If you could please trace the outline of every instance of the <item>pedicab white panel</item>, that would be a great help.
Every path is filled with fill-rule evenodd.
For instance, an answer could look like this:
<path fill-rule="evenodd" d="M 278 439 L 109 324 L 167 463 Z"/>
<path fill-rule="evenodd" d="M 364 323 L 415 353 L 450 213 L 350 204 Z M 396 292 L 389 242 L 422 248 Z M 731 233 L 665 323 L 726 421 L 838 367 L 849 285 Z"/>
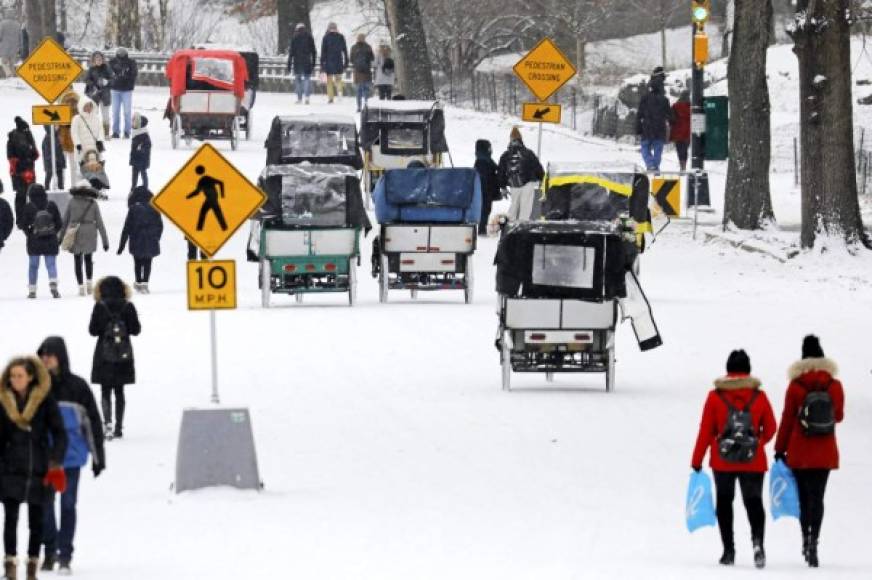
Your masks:
<path fill-rule="evenodd" d="M 209 92 L 188 91 L 180 96 L 179 109 L 181 113 L 209 113 Z"/>
<path fill-rule="evenodd" d="M 237 99 L 234 93 L 230 92 L 211 92 L 209 98 L 209 113 L 228 114 L 237 114 Z"/>
<path fill-rule="evenodd" d="M 612 328 L 615 324 L 615 306 L 613 301 L 608 301 L 601 303 L 588 302 L 579 300 L 564 300 L 562 312 L 562 328 L 571 329 L 605 329 Z"/>
<path fill-rule="evenodd" d="M 301 231 L 273 230 L 266 231 L 266 252 L 268 257 L 293 256 L 305 256 L 309 255 L 309 250 L 308 233 Z"/>
<path fill-rule="evenodd" d="M 428 248 L 429 230 L 429 226 L 407 226 L 398 225 L 385 227 L 384 245 L 386 252 L 426 252 Z"/>
<path fill-rule="evenodd" d="M 448 272 L 454 272 L 457 270 L 456 257 L 455 253 L 400 253 L 400 272 L 421 272 L 425 273 Z"/>
<path fill-rule="evenodd" d="M 311 237 L 312 251 L 314 255 L 352 255 L 354 252 L 356 233 L 354 229 L 339 229 L 335 230 L 315 230 L 311 231 Z"/>
<path fill-rule="evenodd" d="M 508 299 L 506 305 L 506 326 L 511 329 L 559 329 L 561 321 L 561 300 L 531 299 Z"/>
<path fill-rule="evenodd" d="M 430 251 L 440 252 L 472 253 L 473 249 L 473 244 L 475 237 L 475 226 L 432 226 L 430 229 Z"/>

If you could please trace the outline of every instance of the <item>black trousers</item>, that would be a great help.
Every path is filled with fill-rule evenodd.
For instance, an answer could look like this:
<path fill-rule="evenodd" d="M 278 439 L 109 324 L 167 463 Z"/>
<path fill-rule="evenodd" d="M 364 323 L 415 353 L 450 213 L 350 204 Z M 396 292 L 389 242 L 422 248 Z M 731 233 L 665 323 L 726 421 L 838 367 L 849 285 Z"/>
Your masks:
<path fill-rule="evenodd" d="M 150 278 L 152 263 L 152 258 L 134 258 L 135 279 L 136 283 L 148 283 Z"/>
<path fill-rule="evenodd" d="M 44 506 L 40 503 L 27 503 L 28 511 L 29 539 L 27 553 L 29 557 L 39 557 L 43 534 Z M 13 500 L 3 500 L 5 514 L 4 525 L 4 547 L 6 555 L 17 555 L 17 529 L 21 502 Z M 38 480 L 34 485 L 42 485 Z"/>
<path fill-rule="evenodd" d="M 800 507 L 800 521 L 803 534 L 811 534 L 814 539 L 819 538 L 824 512 L 824 498 L 830 470 L 826 469 L 797 469 L 793 471 L 797 484 Z"/>
<path fill-rule="evenodd" d="M 377 85 L 378 95 L 380 100 L 391 100 L 392 96 L 393 87 L 390 85 Z"/>
<path fill-rule="evenodd" d="M 101 403 L 104 423 L 108 424 L 112 423 L 112 395 L 115 394 L 115 425 L 114 430 L 116 434 L 122 431 L 123 420 L 126 404 L 124 392 L 124 385 L 101 385 Z"/>
<path fill-rule="evenodd" d="M 752 541 L 762 543 L 765 531 L 765 512 L 762 499 L 763 487 L 765 473 L 726 472 L 714 471 L 714 479 L 716 490 L 716 512 L 722 541 L 725 549 L 732 549 L 734 545 L 733 524 L 733 502 L 735 494 L 737 480 L 741 489 L 743 501 L 748 517 L 752 532 Z"/>
<path fill-rule="evenodd" d="M 77 282 L 80 286 L 84 284 L 83 269 L 84 264 L 84 273 L 89 281 L 93 279 L 93 254 L 74 254 L 74 269 Z"/>
<path fill-rule="evenodd" d="M 688 159 L 688 154 L 690 143 L 688 142 L 675 142 L 676 151 L 679 159 L 680 164 L 683 170 L 686 166 Z"/>
<path fill-rule="evenodd" d="M 57 170 L 57 189 L 64 189 L 64 168 L 60 166 Z M 45 182 L 44 182 L 46 190 L 49 190 L 52 178 L 54 177 L 54 173 L 50 167 L 46 169 L 45 178 Z"/>
<path fill-rule="evenodd" d="M 481 219 L 478 230 L 479 234 L 487 234 L 487 228 L 488 222 L 492 208 L 493 201 L 489 199 L 487 200 L 483 200 L 482 204 Z"/>
<path fill-rule="evenodd" d="M 133 166 L 132 171 L 132 181 L 131 190 L 137 187 L 139 180 L 138 178 L 141 176 L 142 186 L 148 188 L 148 177 L 146 169 L 139 169 Z"/>
<path fill-rule="evenodd" d="M 192 260 L 205 259 L 205 255 L 198 249 L 196 245 L 189 240 L 185 240 L 187 241 L 187 259 Z"/>

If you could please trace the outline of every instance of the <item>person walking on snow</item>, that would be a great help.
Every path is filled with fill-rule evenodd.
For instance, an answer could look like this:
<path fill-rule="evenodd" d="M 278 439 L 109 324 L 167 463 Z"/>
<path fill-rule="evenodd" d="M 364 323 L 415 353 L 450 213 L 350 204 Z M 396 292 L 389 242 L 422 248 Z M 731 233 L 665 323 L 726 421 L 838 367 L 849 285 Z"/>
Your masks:
<path fill-rule="evenodd" d="M 110 276 L 98 281 L 94 293 L 95 303 L 90 320 L 89 329 L 91 336 L 98 337 L 93 358 L 91 383 L 101 385 L 101 400 L 104 424 L 104 433 L 107 439 L 123 437 L 123 422 L 126 405 L 124 386 L 135 383 L 135 365 L 131 337 L 139 335 L 142 329 L 135 306 L 130 302 L 131 290 L 121 279 L 115 276 Z M 112 401 L 113 393 L 115 398 L 115 421 L 113 426 Z"/>
<path fill-rule="evenodd" d="M 678 100 L 672 107 L 674 123 L 670 127 L 670 139 L 675 145 L 679 161 L 681 171 L 686 171 L 691 138 L 691 115 L 690 92 L 686 89 L 681 92 Z"/>
<path fill-rule="evenodd" d="M 49 486 L 61 494 L 66 490 L 66 477 L 62 465 L 67 446 L 67 436 L 58 406 L 51 393 L 51 379 L 43 363 L 35 356 L 15 358 L 9 363 L 0 378 L 0 494 L 4 507 L 4 571 L 6 580 L 18 579 L 17 544 L 17 529 L 21 503 L 27 504 L 29 535 L 26 566 L 26 580 L 36 580 L 43 534 L 44 506 L 47 500 Z"/>
<path fill-rule="evenodd" d="M 63 225 L 59 211 L 55 203 L 49 200 L 44 187 L 38 183 L 30 184 L 28 191 L 29 202 L 23 207 L 20 226 L 27 238 L 26 245 L 29 258 L 28 281 L 28 298 L 32 299 L 36 298 L 38 274 L 40 259 L 44 259 L 49 278 L 49 284 L 51 293 L 54 298 L 59 298 L 56 260 L 59 252 L 59 244 L 57 235 Z"/>
<path fill-rule="evenodd" d="M 65 211 L 62 227 L 57 239 L 65 243 L 63 248 L 74 255 L 74 268 L 80 296 L 93 293 L 93 254 L 97 251 L 98 232 L 105 252 L 109 250 L 109 240 L 98 203 L 99 192 L 86 181 L 82 180 L 74 187 L 70 189 L 71 198 Z M 71 236 L 72 240 L 64 240 Z"/>
<path fill-rule="evenodd" d="M 72 138 L 72 130 L 71 125 L 58 125 L 58 135 L 61 148 L 65 154 L 66 160 L 65 165 L 70 169 L 70 179 L 68 183 L 73 184 L 77 183 L 78 179 L 78 164 L 76 156 L 75 145 Z M 73 120 L 77 115 L 80 96 L 72 90 L 69 90 L 61 96 L 61 104 L 69 107 L 73 113 Z"/>
<path fill-rule="evenodd" d="M 349 58 L 345 37 L 338 30 L 336 22 L 330 22 L 327 31 L 322 40 L 321 55 L 321 70 L 326 76 L 328 103 L 333 103 L 335 96 L 341 100 L 344 88 L 343 74 L 348 66 Z"/>
<path fill-rule="evenodd" d="M 66 165 L 64 153 L 56 128 L 50 125 L 45 125 L 45 135 L 41 144 L 44 172 L 45 170 L 45 179 L 44 183 L 47 190 L 51 188 L 52 179 L 56 176 L 57 189 L 64 189 L 64 172 Z M 52 139 L 51 132 L 55 132 L 54 139 L 54 152 L 51 151 L 51 143 Z"/>
<path fill-rule="evenodd" d="M 151 206 L 152 192 L 143 186 L 134 189 L 129 200 L 129 207 L 123 228 L 117 253 L 121 255 L 129 239 L 129 251 L 134 260 L 135 280 L 134 288 L 138 293 L 149 294 L 149 282 L 153 259 L 160 254 L 160 240 L 163 229 L 163 224 L 160 214 Z"/>
<path fill-rule="evenodd" d="M 22 211 L 27 202 L 28 187 L 36 181 L 35 170 L 35 162 L 39 157 L 39 153 L 28 123 L 20 117 L 16 116 L 14 120 L 15 129 L 8 134 L 7 147 L 7 157 L 9 164 L 12 186 L 16 193 L 14 203 L 16 218 L 16 222 L 20 222 Z"/>
<path fill-rule="evenodd" d="M 653 72 L 648 84 L 648 90 L 641 100 L 637 114 L 637 132 L 641 137 L 641 153 L 648 172 L 659 172 L 663 148 L 669 133 L 669 124 L 674 121 L 672 109 L 668 99 L 665 94 L 665 73 L 663 67 L 656 67 Z"/>
<path fill-rule="evenodd" d="M 357 89 L 357 112 L 361 112 L 363 104 L 367 102 L 370 96 L 373 76 L 372 75 L 372 68 L 375 57 L 374 53 L 370 45 L 366 41 L 366 35 L 361 33 L 357 38 L 357 42 L 353 45 L 350 55 L 350 59 L 353 69 L 353 79 Z"/>
<path fill-rule="evenodd" d="M 80 169 L 89 151 L 96 151 L 98 155 L 103 153 L 105 136 L 101 119 L 94 103 L 91 99 L 84 97 L 78 101 L 78 114 L 73 120 L 71 126 L 71 134 L 77 157 L 77 164 Z"/>
<path fill-rule="evenodd" d="M 802 346 L 802 359 L 790 366 L 788 373 L 790 381 L 786 394 L 782 417 L 775 444 L 776 459 L 784 461 L 792 471 L 796 480 L 800 504 L 800 522 L 803 541 L 803 555 L 809 567 L 819 567 L 818 543 L 824 512 L 824 497 L 830 472 L 839 468 L 839 453 L 835 431 L 835 423 L 841 423 L 844 417 L 844 392 L 842 384 L 836 377 L 838 370 L 836 363 L 825 356 L 818 338 L 812 334 L 804 338 Z"/>
<path fill-rule="evenodd" d="M 14 216 L 11 208 L 8 202 L 0 196 L 0 250 L 4 247 L 5 243 L 11 234 L 14 228 Z M 1 181 L 0 184 L 0 195 L 3 193 L 3 186 Z"/>
<path fill-rule="evenodd" d="M 380 100 L 391 100 L 392 94 L 396 80 L 395 62 L 391 55 L 391 49 L 389 45 L 383 42 L 380 47 L 374 64 L 375 70 L 374 79 L 374 83 L 377 89 Z"/>
<path fill-rule="evenodd" d="M 735 548 L 733 530 L 733 501 L 737 481 L 740 486 L 751 529 L 754 563 L 757 568 L 764 568 L 766 562 L 764 549 L 765 515 L 762 497 L 764 479 L 768 466 L 764 447 L 775 436 L 776 426 L 774 415 L 767 396 L 760 388 L 761 382 L 752 376 L 750 359 L 744 350 L 731 351 L 726 364 L 727 375 L 715 381 L 715 387 L 707 396 L 691 463 L 692 469 L 701 471 L 704 458 L 708 450 L 716 488 L 716 512 L 724 551 L 719 563 L 730 567 L 735 561 Z M 747 440 L 747 448 L 735 443 Z"/>
<path fill-rule="evenodd" d="M 540 162 L 535 153 L 525 147 L 519 128 L 514 126 L 510 135 L 510 142 L 507 149 L 501 157 L 499 163 L 498 184 L 500 188 L 510 188 L 512 200 L 508 215 L 510 221 L 530 221 L 533 212 L 535 197 L 539 184 L 544 176 L 544 171 Z"/>
<path fill-rule="evenodd" d="M 124 138 L 129 138 L 131 133 L 132 111 L 132 96 L 138 74 L 138 66 L 136 61 L 129 57 L 127 50 L 122 47 L 117 50 L 115 57 L 111 59 L 109 63 L 113 76 L 111 84 L 112 122 L 112 138 L 118 138 L 121 125 L 120 115 L 123 107 L 123 122 Z"/>
<path fill-rule="evenodd" d="M 105 136 L 109 134 L 110 128 L 110 109 L 112 101 L 111 96 L 111 87 L 114 75 L 102 52 L 96 51 L 91 56 L 89 68 L 86 75 L 85 86 L 85 95 L 93 101 L 99 110 Z"/>
<path fill-rule="evenodd" d="M 51 377 L 51 392 L 57 402 L 66 432 L 68 444 L 63 463 L 67 486 L 60 499 L 60 530 L 55 513 L 55 492 L 49 488 L 44 510 L 43 542 L 44 548 L 43 571 L 52 571 L 57 562 L 59 575 L 71 575 L 70 565 L 74 549 L 73 542 L 76 529 L 76 508 L 81 469 L 86 465 L 90 453 L 94 478 L 98 477 L 106 467 L 101 418 L 95 399 L 87 382 L 71 371 L 67 348 L 63 338 L 54 335 L 44 340 L 37 353 Z"/>
<path fill-rule="evenodd" d="M 474 166 L 480 178 L 482 194 L 482 210 L 478 233 L 483 236 L 487 236 L 487 226 L 493 203 L 500 199 L 499 176 L 499 168 L 492 158 L 492 147 L 489 140 L 480 139 L 476 141 L 475 150 L 476 160 Z"/>
<path fill-rule="evenodd" d="M 287 71 L 294 74 L 294 85 L 297 96 L 297 103 L 301 103 L 305 97 L 305 103 L 309 104 L 311 92 L 311 77 L 314 72 L 316 61 L 316 48 L 313 36 L 303 23 L 297 23 L 289 48 Z"/>
<path fill-rule="evenodd" d="M 143 187 L 148 188 L 148 178 L 147 171 L 150 166 L 151 149 L 152 145 L 150 137 L 147 129 L 148 121 L 147 117 L 139 113 L 135 113 L 133 119 L 133 130 L 131 144 L 129 163 L 132 168 L 132 180 L 131 191 L 136 188 L 141 175 Z"/>

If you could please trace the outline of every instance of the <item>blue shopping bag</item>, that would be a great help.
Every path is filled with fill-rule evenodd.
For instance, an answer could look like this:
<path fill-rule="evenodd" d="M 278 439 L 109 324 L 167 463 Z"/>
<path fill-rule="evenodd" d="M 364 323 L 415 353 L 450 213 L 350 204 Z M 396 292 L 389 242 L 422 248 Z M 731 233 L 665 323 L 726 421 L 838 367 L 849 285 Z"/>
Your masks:
<path fill-rule="evenodd" d="M 700 527 L 716 525 L 716 516 L 713 498 L 711 478 L 706 472 L 691 472 L 687 495 L 686 508 L 686 520 L 688 531 L 693 532 Z"/>
<path fill-rule="evenodd" d="M 797 484 L 790 468 L 783 461 L 777 460 L 773 464 L 770 474 L 769 488 L 770 494 L 770 507 L 774 521 L 784 516 L 799 518 L 799 504 Z"/>

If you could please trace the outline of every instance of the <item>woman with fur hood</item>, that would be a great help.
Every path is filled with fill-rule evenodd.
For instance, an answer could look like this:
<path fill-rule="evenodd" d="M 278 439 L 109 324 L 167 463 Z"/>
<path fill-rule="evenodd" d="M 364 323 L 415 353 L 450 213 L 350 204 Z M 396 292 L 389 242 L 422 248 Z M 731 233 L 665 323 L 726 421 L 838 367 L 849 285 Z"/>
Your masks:
<path fill-rule="evenodd" d="M 98 337 L 93 359 L 91 383 L 101 385 L 101 399 L 105 434 L 108 439 L 122 437 L 125 406 L 124 385 L 135 383 L 135 366 L 132 345 L 130 337 L 139 335 L 141 327 L 136 308 L 130 301 L 131 289 L 119 277 L 109 276 L 99 281 L 95 287 L 94 296 L 95 302 L 88 330 L 92 336 Z M 112 397 L 114 393 L 115 399 L 115 421 L 113 429 L 112 414 Z"/>
<path fill-rule="evenodd" d="M 0 379 L 0 491 L 5 513 L 4 526 L 5 578 L 14 580 L 17 576 L 17 527 L 21 503 L 27 503 L 29 531 L 27 554 L 27 580 L 36 580 L 44 521 L 44 505 L 48 498 L 48 485 L 61 494 L 66 488 L 65 474 L 62 466 L 67 444 L 67 436 L 57 402 L 51 394 L 51 377 L 43 364 L 36 356 L 14 358 L 6 367 Z"/>
<path fill-rule="evenodd" d="M 803 538 L 803 554 L 809 567 L 818 567 L 818 542 L 824 511 L 824 496 L 830 471 L 839 468 L 839 454 L 835 432 L 835 424 L 842 422 L 844 415 L 844 393 L 842 383 L 834 377 L 839 373 L 836 363 L 825 356 L 818 338 L 813 335 L 805 336 L 802 346 L 802 359 L 791 366 L 788 373 L 790 384 L 787 390 L 781 422 L 775 444 L 776 459 L 785 461 L 793 472 L 798 488 L 800 504 L 800 521 Z"/>
<path fill-rule="evenodd" d="M 66 208 L 61 229 L 58 235 L 58 240 L 64 242 L 63 248 L 74 255 L 74 266 L 80 297 L 93 292 L 93 255 L 97 249 L 97 238 L 99 233 L 104 251 L 109 251 L 109 241 L 98 203 L 99 193 L 86 181 L 82 180 L 74 187 L 70 189 L 71 198 Z M 66 244 L 66 237 L 71 238 L 71 244 Z"/>
<path fill-rule="evenodd" d="M 78 169 L 75 152 L 75 145 L 72 140 L 71 125 L 58 125 L 58 134 L 60 146 L 64 153 L 66 158 L 66 165 L 70 171 L 70 184 L 75 184 L 78 180 Z M 72 90 L 69 90 L 61 96 L 60 103 L 71 108 L 73 112 L 73 120 L 77 114 L 80 96 Z"/>
<path fill-rule="evenodd" d="M 96 105 L 89 97 L 82 97 L 78 103 L 78 115 L 73 119 L 71 127 L 71 134 L 78 159 L 80 165 L 89 151 L 96 151 L 101 154 L 105 149 L 104 145 L 105 137 L 102 120 Z"/>
<path fill-rule="evenodd" d="M 724 550 L 719 564 L 730 566 L 735 563 L 735 550 L 733 530 L 733 503 L 737 481 L 741 490 L 751 529 L 754 561 L 757 568 L 765 567 L 765 552 L 763 546 L 765 527 L 765 512 L 762 499 L 764 479 L 768 466 L 764 447 L 775 436 L 776 426 L 773 410 L 759 380 L 752 376 L 750 359 L 744 350 L 735 350 L 729 355 L 726 366 L 727 375 L 715 381 L 715 388 L 708 393 L 691 464 L 694 471 L 701 471 L 704 455 L 708 450 L 716 488 L 716 513 Z M 750 423 L 751 434 L 744 431 L 744 437 L 753 444 L 753 437 L 757 438 L 757 444 L 749 449 L 738 446 L 724 446 L 724 439 L 734 437 L 737 413 L 742 413 Z"/>

